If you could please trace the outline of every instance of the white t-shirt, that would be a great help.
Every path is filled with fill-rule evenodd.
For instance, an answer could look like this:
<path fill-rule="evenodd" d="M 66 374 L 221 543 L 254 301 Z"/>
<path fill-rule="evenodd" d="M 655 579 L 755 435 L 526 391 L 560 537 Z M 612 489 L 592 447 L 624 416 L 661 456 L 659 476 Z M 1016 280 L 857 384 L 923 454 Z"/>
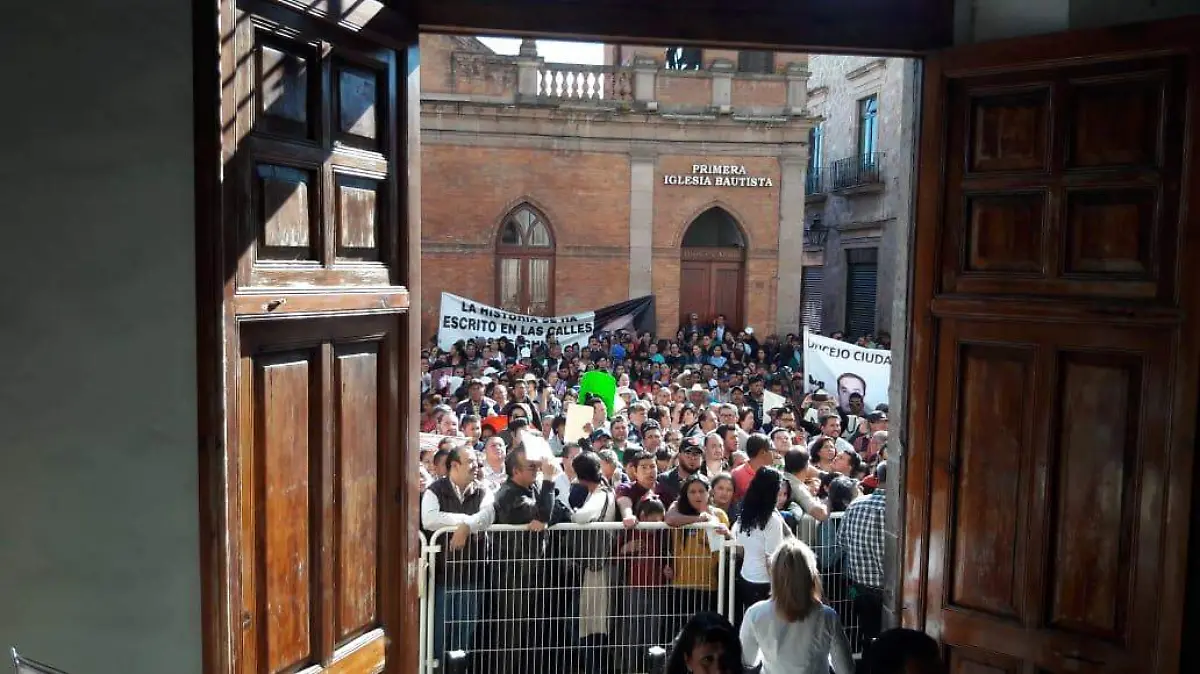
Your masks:
<path fill-rule="evenodd" d="M 778 548 L 785 538 L 787 529 L 785 522 L 778 511 L 773 511 L 764 528 L 750 531 L 743 530 L 741 517 L 735 525 L 733 532 L 735 540 L 743 549 L 743 561 L 741 576 L 744 580 L 755 583 L 765 584 L 770 582 L 770 558 Z"/>

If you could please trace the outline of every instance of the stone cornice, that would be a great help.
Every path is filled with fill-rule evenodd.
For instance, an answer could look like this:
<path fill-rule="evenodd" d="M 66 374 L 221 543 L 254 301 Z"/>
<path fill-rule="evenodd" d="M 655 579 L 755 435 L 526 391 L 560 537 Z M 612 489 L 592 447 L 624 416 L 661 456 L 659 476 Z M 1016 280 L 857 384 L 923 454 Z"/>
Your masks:
<path fill-rule="evenodd" d="M 570 109 L 521 107 L 446 101 L 422 103 L 421 129 L 434 143 L 439 136 L 462 134 L 508 136 L 541 136 L 566 141 L 674 142 L 735 144 L 741 146 L 802 144 L 807 142 L 809 130 L 815 123 L 812 117 L 750 118 L 743 122 L 729 116 L 676 116 L 669 118 L 662 115 L 613 109 L 601 110 L 580 107 Z"/>
<path fill-rule="evenodd" d="M 859 79 L 875 71 L 884 69 L 888 60 L 884 58 L 878 58 L 845 74 L 846 80 L 853 81 Z"/>

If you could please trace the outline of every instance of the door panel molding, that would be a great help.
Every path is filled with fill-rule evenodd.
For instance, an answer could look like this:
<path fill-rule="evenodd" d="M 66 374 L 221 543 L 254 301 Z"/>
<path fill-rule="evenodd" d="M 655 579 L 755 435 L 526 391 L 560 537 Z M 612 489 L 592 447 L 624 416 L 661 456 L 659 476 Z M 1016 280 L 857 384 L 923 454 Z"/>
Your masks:
<path fill-rule="evenodd" d="M 913 263 L 910 440 L 906 443 L 901 618 L 904 625 L 925 630 L 946 642 L 954 671 L 1178 671 L 1186 578 L 1187 542 L 1197 407 L 1200 294 L 1189 279 L 1200 260 L 1200 221 L 1190 206 L 1200 202 L 1200 164 L 1197 160 L 1200 87 L 1199 19 L 1006 41 L 949 50 L 926 59 Z M 1037 195 L 1039 209 L 1022 211 L 1012 195 Z M 960 499 L 982 470 L 987 490 Z M 982 528 L 990 537 L 974 546 L 969 538 Z M 996 556 L 1012 551 L 1012 563 L 996 565 Z M 1111 99 L 1128 84 L 1128 96 Z"/>
<path fill-rule="evenodd" d="M 198 314 L 200 318 L 202 571 L 205 671 L 220 674 L 239 672 L 409 672 L 417 670 L 419 534 L 406 515 L 418 510 L 419 486 L 407 467 L 417 462 L 417 380 L 419 345 L 419 213 L 418 152 L 419 65 L 415 24 L 375 0 L 348 5 L 260 0 L 196 0 Z"/>

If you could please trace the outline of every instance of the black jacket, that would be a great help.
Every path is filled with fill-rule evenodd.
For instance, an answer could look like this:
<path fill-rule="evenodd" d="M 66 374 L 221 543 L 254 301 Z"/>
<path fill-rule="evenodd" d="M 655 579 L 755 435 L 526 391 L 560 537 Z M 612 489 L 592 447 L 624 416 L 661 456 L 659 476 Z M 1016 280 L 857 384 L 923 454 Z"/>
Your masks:
<path fill-rule="evenodd" d="M 495 524 L 510 525 L 526 525 L 535 520 L 548 524 L 554 523 L 556 516 L 561 519 L 555 509 L 567 510 L 557 499 L 553 481 L 547 480 L 526 489 L 517 485 L 509 479 L 499 488 L 494 496 Z M 493 532 L 492 537 L 497 556 L 511 560 L 541 561 L 545 556 L 547 537 L 524 532 Z M 566 517 L 570 518 L 568 510 Z"/>

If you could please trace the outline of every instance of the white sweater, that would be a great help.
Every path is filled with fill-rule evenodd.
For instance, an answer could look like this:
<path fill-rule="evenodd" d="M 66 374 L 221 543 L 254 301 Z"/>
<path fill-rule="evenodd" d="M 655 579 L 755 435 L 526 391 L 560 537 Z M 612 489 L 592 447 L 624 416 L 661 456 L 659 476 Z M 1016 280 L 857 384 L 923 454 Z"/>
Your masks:
<path fill-rule="evenodd" d="M 762 674 L 828 674 L 831 666 L 835 674 L 851 674 L 855 671 L 848 641 L 835 610 L 823 604 L 815 608 L 802 620 L 790 623 L 784 621 L 777 613 L 773 599 L 755 603 L 747 610 L 740 631 L 744 664 L 751 668 L 761 660 L 763 664 Z"/>

